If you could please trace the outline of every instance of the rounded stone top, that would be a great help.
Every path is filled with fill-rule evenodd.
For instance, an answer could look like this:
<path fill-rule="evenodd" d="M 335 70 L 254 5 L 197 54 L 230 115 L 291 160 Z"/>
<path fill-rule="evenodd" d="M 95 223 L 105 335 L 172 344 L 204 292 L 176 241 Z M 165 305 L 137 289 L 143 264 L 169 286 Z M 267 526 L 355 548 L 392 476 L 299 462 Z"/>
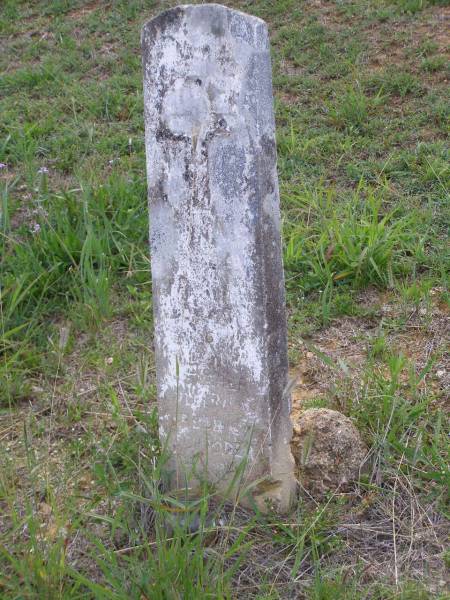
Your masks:
<path fill-rule="evenodd" d="M 267 25 L 263 19 L 216 3 L 194 5 L 188 4 L 171 8 L 161 13 L 144 24 L 142 30 L 142 44 L 148 43 L 150 39 L 168 30 L 177 30 L 187 25 L 197 32 L 212 34 L 218 38 L 222 37 L 229 33 L 233 37 L 252 46 L 263 47 L 267 45 L 268 34 Z"/>

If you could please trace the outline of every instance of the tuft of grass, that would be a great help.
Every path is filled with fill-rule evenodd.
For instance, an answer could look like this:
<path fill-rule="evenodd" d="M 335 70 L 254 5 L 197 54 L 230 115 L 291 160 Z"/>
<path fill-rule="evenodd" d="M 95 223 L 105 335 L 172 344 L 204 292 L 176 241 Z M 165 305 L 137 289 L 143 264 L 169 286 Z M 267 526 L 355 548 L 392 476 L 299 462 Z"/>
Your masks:
<path fill-rule="evenodd" d="M 358 85 L 349 87 L 340 98 L 328 106 L 328 112 L 333 123 L 340 128 L 347 129 L 349 132 L 363 130 L 367 123 L 369 115 L 369 110 L 370 100 L 361 90 Z"/>
<path fill-rule="evenodd" d="M 440 502 L 445 503 L 446 494 L 450 491 L 450 474 L 446 465 L 446 452 L 442 453 L 445 443 L 444 415 L 441 408 L 432 406 L 432 397 L 423 392 L 422 383 L 431 368 L 435 358 L 431 357 L 425 366 L 417 373 L 411 364 L 400 354 L 389 353 L 381 336 L 371 352 L 382 350 L 387 370 L 381 370 L 376 364 L 367 374 L 367 381 L 360 399 L 358 403 L 354 403 L 350 410 L 362 430 L 366 431 L 371 438 L 373 478 L 379 477 L 381 473 L 387 472 L 389 468 L 400 464 L 403 472 L 414 481 L 417 487 L 423 487 L 423 482 L 433 481 L 432 494 L 436 494 Z"/>
<path fill-rule="evenodd" d="M 422 85 L 415 75 L 411 74 L 410 72 L 392 68 L 388 68 L 381 72 L 371 76 L 368 82 L 368 88 L 376 90 L 378 94 L 386 94 L 403 98 L 412 95 L 417 96 L 422 93 Z"/>
<path fill-rule="evenodd" d="M 38 358 L 47 342 L 38 323 L 42 323 L 43 316 L 73 311 L 74 318 L 80 327 L 91 329 L 112 315 L 112 289 L 118 286 L 118 277 L 126 278 L 128 285 L 149 282 L 148 261 L 145 248 L 148 225 L 145 190 L 141 183 L 112 177 L 103 185 L 94 189 L 88 186 L 75 192 L 48 193 L 45 174 L 41 179 L 38 194 L 31 207 L 26 211 L 24 221 L 20 228 L 23 238 L 20 242 L 13 237 L 9 225 L 11 219 L 7 191 L 3 195 L 2 223 L 3 233 L 0 241 L 3 251 L 0 259 L 1 287 L 0 291 L 1 333 L 0 353 L 3 358 L 0 367 L 3 375 L 0 386 L 0 404 L 10 404 L 11 400 L 26 395 L 25 381 L 39 366 Z"/>
<path fill-rule="evenodd" d="M 396 7 L 400 12 L 409 14 L 413 15 L 420 11 L 424 9 L 427 4 L 427 0 L 396 0 Z"/>
<path fill-rule="evenodd" d="M 421 69 L 426 72 L 433 73 L 444 70 L 448 67 L 448 63 L 445 58 L 446 57 L 440 56 L 430 56 L 432 57 L 427 57 L 422 60 L 421 65 Z"/>
<path fill-rule="evenodd" d="M 296 192 L 289 196 L 289 204 L 292 211 L 297 213 L 295 224 L 287 222 L 285 237 L 285 265 L 288 273 L 296 276 L 295 285 L 300 286 L 306 292 L 328 286 L 349 283 L 357 287 L 365 287 L 371 285 L 392 286 L 395 276 L 403 275 L 411 269 L 410 260 L 416 258 L 424 243 L 424 239 L 418 238 L 416 233 L 420 226 L 417 215 L 401 215 L 398 209 L 384 209 L 381 197 L 372 189 L 361 183 L 355 191 L 347 197 L 340 198 L 332 191 Z"/>

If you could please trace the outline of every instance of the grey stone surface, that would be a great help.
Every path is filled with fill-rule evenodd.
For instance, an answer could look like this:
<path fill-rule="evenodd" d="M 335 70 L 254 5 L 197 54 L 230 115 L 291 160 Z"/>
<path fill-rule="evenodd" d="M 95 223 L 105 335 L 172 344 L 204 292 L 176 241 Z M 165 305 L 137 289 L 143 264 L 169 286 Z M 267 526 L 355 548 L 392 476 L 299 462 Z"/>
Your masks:
<path fill-rule="evenodd" d="M 283 393 L 288 378 L 285 307 L 271 73 L 268 32 L 264 21 L 216 4 L 182 6 L 168 10 L 146 24 L 142 31 L 147 168 L 151 229 L 151 259 L 154 305 L 156 359 L 160 433 L 172 452 L 173 486 L 183 487 L 185 474 L 194 468 L 199 477 L 206 474 L 223 492 L 239 464 L 247 460 L 242 486 L 267 478 L 252 491 L 257 503 L 269 499 L 281 511 L 291 503 L 294 485 L 289 396 Z"/>
<path fill-rule="evenodd" d="M 329 492 L 347 491 L 352 483 L 357 482 L 361 473 L 366 471 L 368 467 L 368 449 L 364 443 L 357 429 L 350 419 L 338 411 L 322 408 L 312 408 L 304 411 L 294 422 L 294 437 L 293 446 L 298 467 L 298 475 L 301 488 L 314 498 L 321 499 Z"/>

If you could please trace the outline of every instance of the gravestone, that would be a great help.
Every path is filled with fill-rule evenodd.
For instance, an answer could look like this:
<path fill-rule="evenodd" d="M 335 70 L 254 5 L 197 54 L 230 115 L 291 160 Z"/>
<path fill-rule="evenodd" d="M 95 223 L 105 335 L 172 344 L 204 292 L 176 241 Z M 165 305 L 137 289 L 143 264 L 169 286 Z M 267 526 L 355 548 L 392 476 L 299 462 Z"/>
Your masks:
<path fill-rule="evenodd" d="M 288 374 L 285 308 L 270 55 L 267 26 L 262 20 L 215 4 L 182 6 L 168 10 L 146 24 L 142 32 L 147 170 L 150 211 L 150 235 L 155 334 L 155 348 L 160 436 L 168 445 L 173 488 L 181 488 L 205 477 L 224 493 L 241 464 L 240 489 L 249 488 L 258 505 L 270 503 L 280 511 L 289 508 L 295 485 L 291 451 L 290 397 L 286 390 Z"/>

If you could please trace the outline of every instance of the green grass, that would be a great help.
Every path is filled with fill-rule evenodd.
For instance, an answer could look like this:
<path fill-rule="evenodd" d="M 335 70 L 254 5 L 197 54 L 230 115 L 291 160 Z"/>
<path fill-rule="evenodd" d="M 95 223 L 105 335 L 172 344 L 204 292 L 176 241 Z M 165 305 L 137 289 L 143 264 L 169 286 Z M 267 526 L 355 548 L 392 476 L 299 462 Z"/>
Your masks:
<path fill-rule="evenodd" d="M 0 16 L 3 51 L 0 57 L 0 480 L 0 598 L 288 598 L 365 600 L 441 598 L 443 520 L 449 513 L 444 499 L 449 484 L 443 378 L 445 317 L 448 313 L 449 154 L 446 139 L 449 124 L 448 61 L 439 35 L 447 0 L 335 0 L 326 3 L 256 0 L 225 3 L 267 19 L 271 32 L 291 364 L 302 363 L 306 348 L 321 362 L 318 393 L 304 403 L 337 408 L 353 418 L 371 450 L 372 469 L 352 494 L 333 496 L 318 504 L 302 497 L 298 509 L 284 519 L 223 505 L 206 489 L 197 504 L 189 504 L 189 517 L 168 534 L 168 514 L 175 501 L 162 493 L 159 483 L 164 479 L 164 454 L 158 446 L 155 406 L 155 365 L 151 349 L 152 303 L 149 264 L 139 31 L 143 21 L 175 2 L 156 1 L 4 0 Z M 387 543 L 377 545 L 375 535 L 355 539 L 348 522 L 358 523 L 363 531 L 379 530 Z M 333 350 L 342 329 L 349 338 L 341 355 Z M 358 369 L 346 363 L 353 354 L 362 355 Z M 389 568 L 395 548 L 398 554 L 396 575 Z M 189 518 L 195 519 L 199 530 L 192 536 Z M 417 524 L 424 536 L 410 536 Z"/>
<path fill-rule="evenodd" d="M 300 286 L 307 292 L 328 285 L 352 285 L 358 287 L 371 285 L 392 286 L 395 276 L 407 275 L 414 267 L 426 267 L 426 256 L 424 250 L 427 238 L 427 223 L 418 223 L 424 216 L 424 212 L 403 214 L 401 208 L 383 210 L 381 196 L 377 196 L 373 189 L 360 185 L 355 191 L 341 198 L 332 190 L 316 190 L 312 193 L 298 190 L 290 197 L 291 214 L 297 213 L 297 219 L 292 219 L 292 229 L 286 232 L 285 266 L 288 273 L 296 274 L 296 287 Z M 313 213 L 306 225 L 301 216 L 309 212 Z M 423 224 L 422 238 L 417 236 Z"/>

